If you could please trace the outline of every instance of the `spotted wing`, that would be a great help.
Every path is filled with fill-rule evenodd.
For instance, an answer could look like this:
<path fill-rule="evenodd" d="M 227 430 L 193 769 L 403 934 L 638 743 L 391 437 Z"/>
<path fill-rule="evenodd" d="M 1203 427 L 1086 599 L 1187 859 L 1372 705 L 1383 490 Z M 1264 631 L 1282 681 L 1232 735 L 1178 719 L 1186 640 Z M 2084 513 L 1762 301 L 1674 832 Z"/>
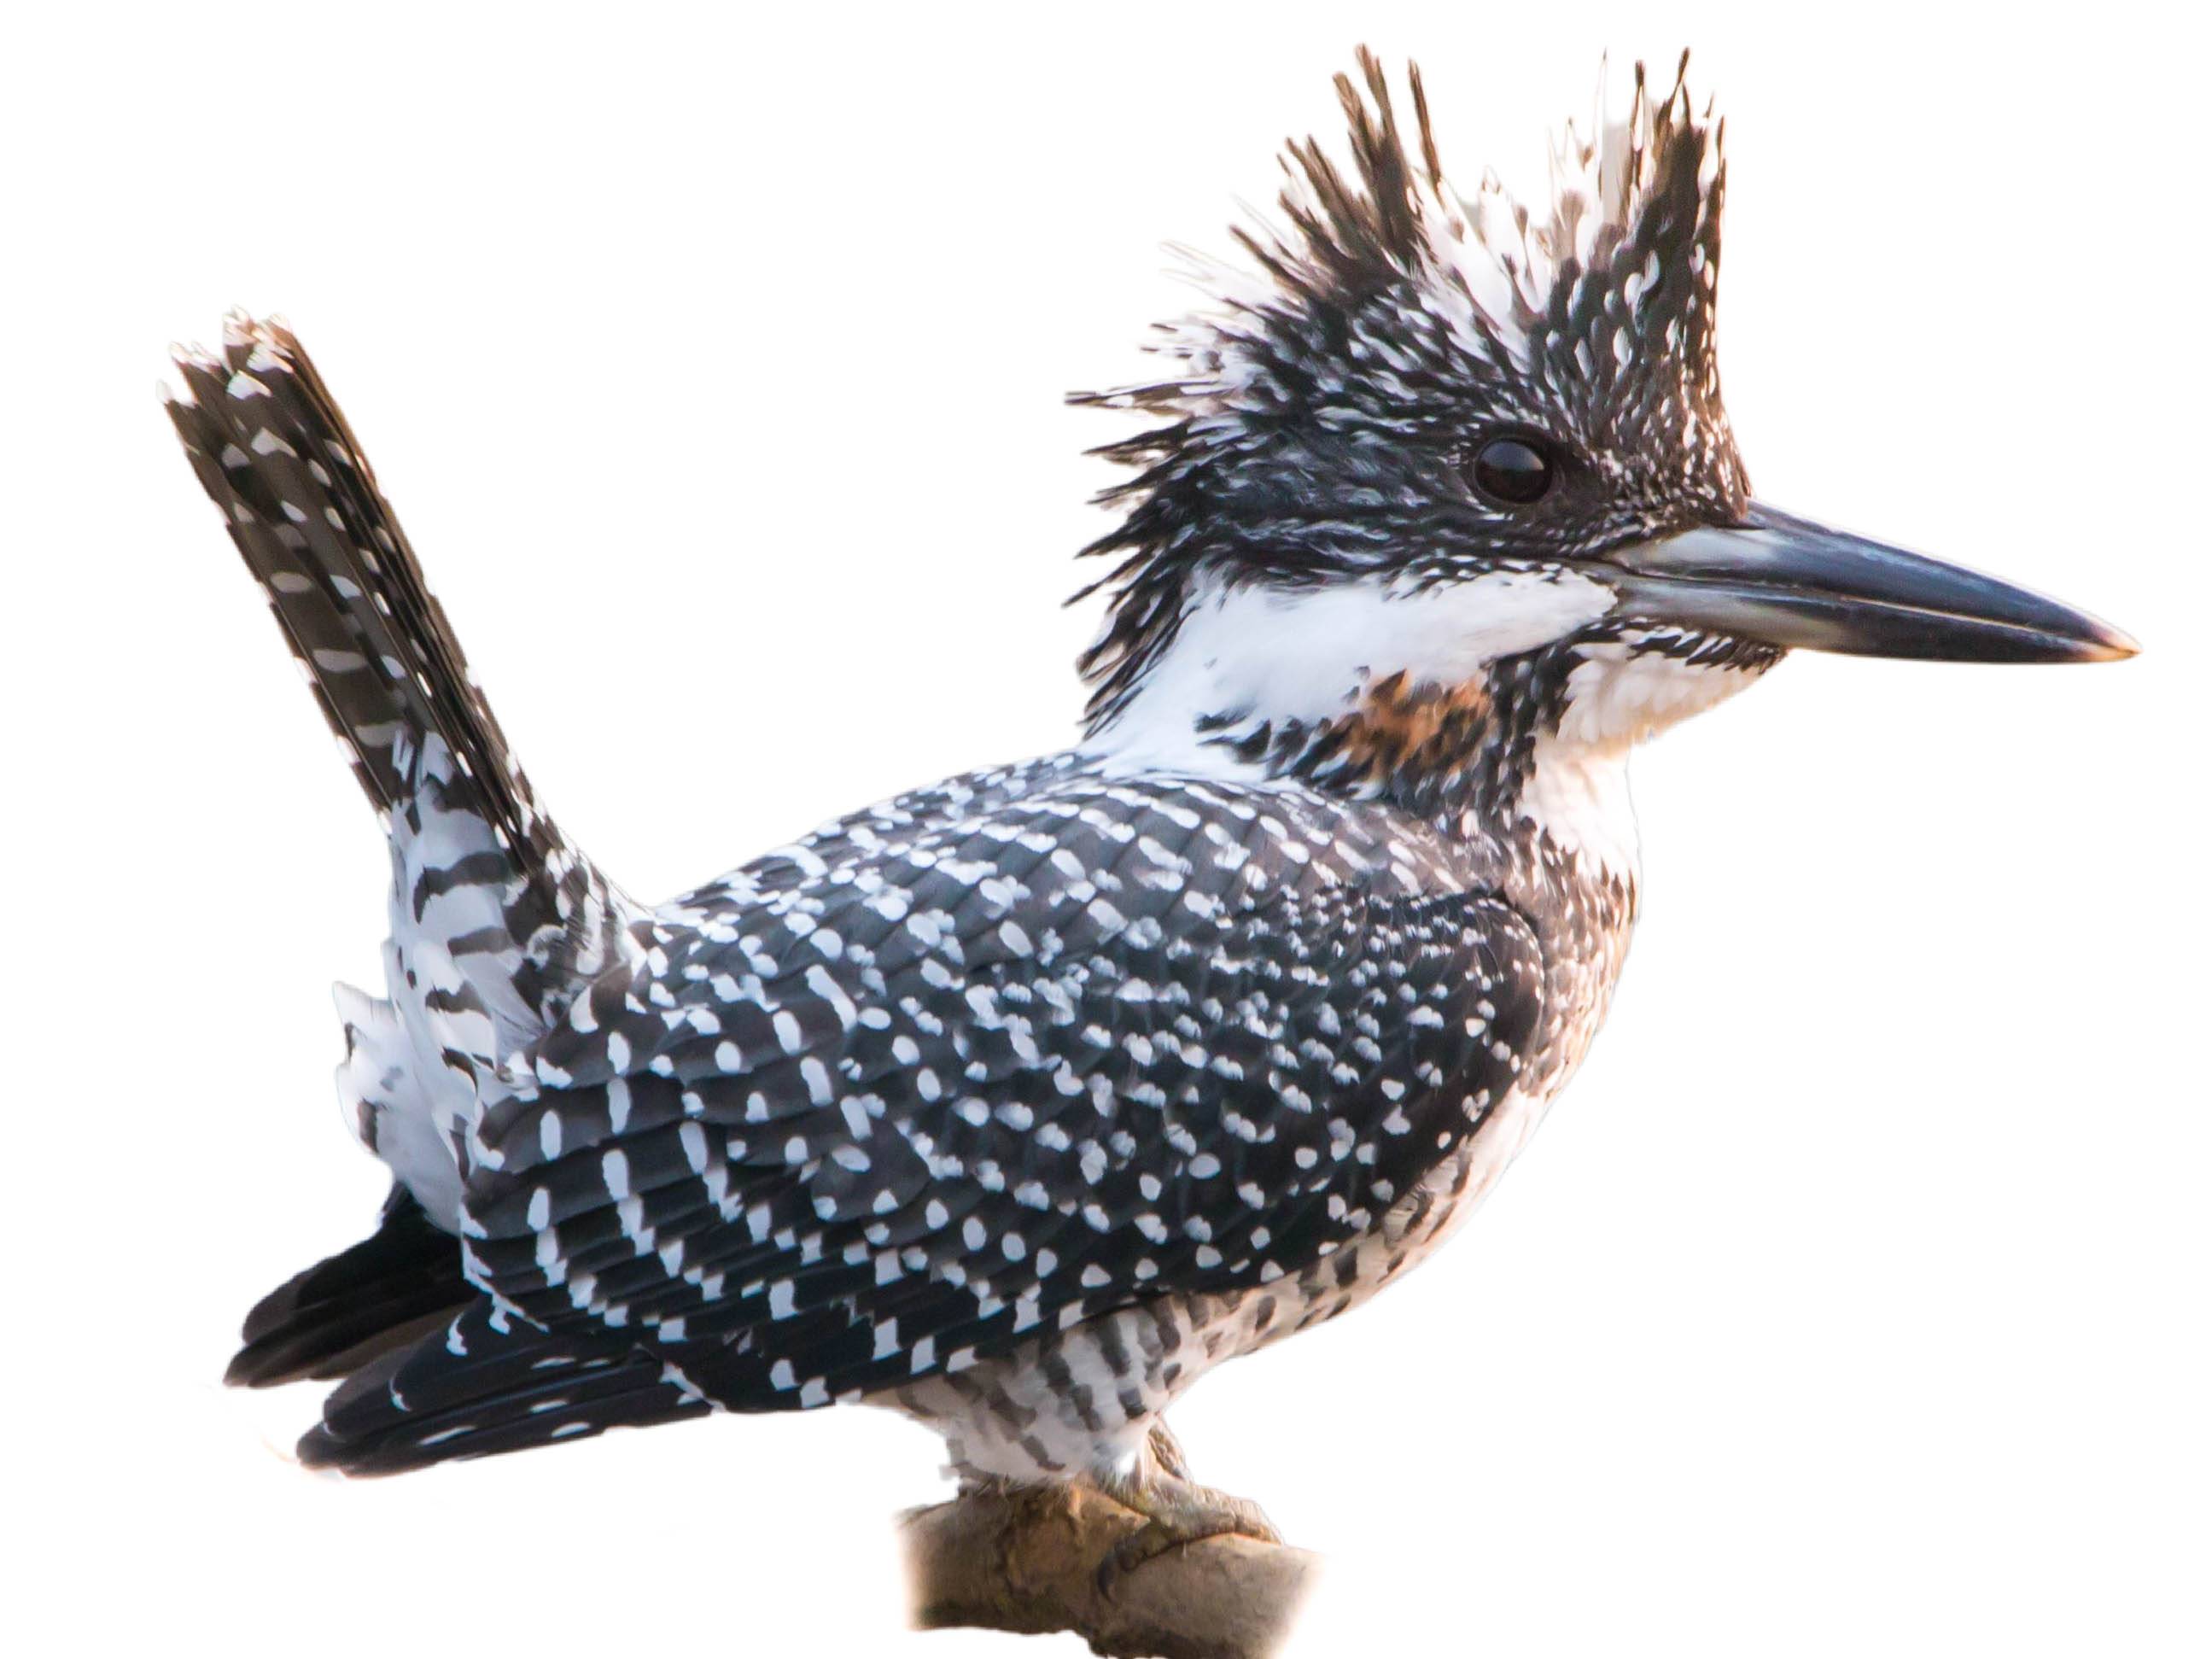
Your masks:
<path fill-rule="evenodd" d="M 640 963 L 603 976 L 534 1053 L 535 1078 L 484 1116 L 466 1199 L 477 1281 L 534 1328 L 628 1333 L 717 1401 L 744 1408 L 811 1404 L 969 1363 L 1024 1337 L 1162 1292 L 1256 1285 L 1297 1271 L 1371 1229 L 1506 1096 L 1540 1023 L 1541 964 L 1528 925 L 1498 900 L 1435 890 L 1354 830 L 1179 792 L 1139 803 L 1070 787 L 900 842 L 856 845 L 746 904 L 674 910 Z"/>

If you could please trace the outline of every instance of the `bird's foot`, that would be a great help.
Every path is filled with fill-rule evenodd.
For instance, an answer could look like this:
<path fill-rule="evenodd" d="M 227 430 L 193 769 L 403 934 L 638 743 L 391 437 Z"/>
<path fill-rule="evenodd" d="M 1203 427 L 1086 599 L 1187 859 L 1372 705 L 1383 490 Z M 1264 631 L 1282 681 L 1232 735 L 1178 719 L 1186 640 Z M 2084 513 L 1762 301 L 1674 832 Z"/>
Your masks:
<path fill-rule="evenodd" d="M 1154 1426 L 1148 1445 L 1149 1456 L 1128 1474 L 1111 1473 L 1097 1477 L 1098 1489 L 1116 1503 L 1143 1517 L 1146 1523 L 1121 1540 L 1099 1565 L 1097 1583 L 1102 1595 L 1111 1595 L 1119 1580 L 1167 1551 L 1210 1537 L 1235 1534 L 1273 1544 L 1282 1540 L 1256 1503 L 1192 1482 L 1179 1445 L 1162 1425 Z"/>

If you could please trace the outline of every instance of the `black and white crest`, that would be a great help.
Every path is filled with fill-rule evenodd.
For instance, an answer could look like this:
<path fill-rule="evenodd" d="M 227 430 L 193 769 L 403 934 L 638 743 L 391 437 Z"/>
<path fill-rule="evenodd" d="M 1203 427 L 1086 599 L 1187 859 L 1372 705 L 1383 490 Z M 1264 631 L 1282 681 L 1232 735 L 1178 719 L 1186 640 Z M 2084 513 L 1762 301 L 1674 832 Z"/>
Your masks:
<path fill-rule="evenodd" d="M 1109 625 L 1085 659 L 1094 726 L 1111 720 L 1174 635 L 1197 575 L 1292 585 L 1389 568 L 1463 575 L 1468 566 L 1599 556 L 1619 544 L 1740 512 L 1749 489 L 1721 404 L 1713 329 L 1724 179 L 1720 127 L 1695 112 L 1682 79 L 1656 97 L 1638 65 L 1627 115 L 1583 137 L 1571 123 L 1554 149 L 1549 211 L 1533 215 L 1489 174 L 1467 196 L 1446 179 L 1419 70 L 1408 70 L 1413 131 L 1407 131 L 1382 64 L 1363 50 L 1361 78 L 1336 81 L 1349 125 L 1349 173 L 1312 139 L 1288 146 L 1280 206 L 1288 228 L 1237 230 L 1257 271 L 1200 262 L 1214 307 L 1163 331 L 1154 347 L 1173 367 L 1160 380 L 1078 400 L 1152 413 L 1164 422 L 1101 452 L 1138 470 L 1102 499 L 1127 509 L 1123 522 L 1085 551 L 1120 561 L 1091 589 L 1113 592 Z M 1573 471 L 1541 514 L 1504 513 L 1468 482 L 1466 456 L 1485 434 L 1540 434 Z"/>

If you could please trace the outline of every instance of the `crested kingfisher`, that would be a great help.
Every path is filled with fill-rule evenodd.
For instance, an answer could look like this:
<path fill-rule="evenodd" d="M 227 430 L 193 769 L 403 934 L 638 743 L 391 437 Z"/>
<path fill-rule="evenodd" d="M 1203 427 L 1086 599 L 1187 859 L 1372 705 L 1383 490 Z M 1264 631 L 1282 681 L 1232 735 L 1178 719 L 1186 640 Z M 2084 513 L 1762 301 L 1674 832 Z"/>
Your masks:
<path fill-rule="evenodd" d="M 1344 160 L 1310 140 L 1288 149 L 1282 228 L 1238 231 L 1245 262 L 1206 268 L 1211 307 L 1163 331 L 1156 379 L 1079 399 L 1147 417 L 1106 453 L 1132 471 L 1110 491 L 1103 626 L 1079 665 L 1090 694 L 1080 738 L 1065 750 L 949 778 L 850 813 L 662 904 L 635 900 L 563 834 L 526 779 L 347 422 L 289 328 L 234 315 L 220 353 L 184 352 L 168 413 L 388 836 L 392 876 L 381 995 L 340 987 L 342 1100 L 393 1182 L 374 1235 L 277 1288 L 249 1314 L 229 1381 L 339 1380 L 298 1450 L 306 1464 L 376 1474 L 708 1414 L 875 1403 L 932 1425 L 963 1482 L 1087 1483 L 1145 1518 L 1119 1563 L 1225 1530 L 1273 1536 L 1256 1507 L 1195 1483 L 1162 1416 L 1208 1370 L 1357 1306 L 1462 1224 L 1573 1074 L 1606 1013 L 1637 913 L 1638 866 L 1624 768 L 1633 744 L 1747 687 L 1790 649 L 2008 663 L 2112 660 L 2134 645 L 2091 616 L 1996 580 L 1825 527 L 1755 500 L 1723 406 L 1713 334 L 1725 171 L 1711 112 L 1638 75 L 1627 117 L 1558 145 L 1549 204 L 1532 212 L 1488 178 L 1466 193 L 1446 182 L 1418 70 L 1401 97 L 1368 53 L 1337 84 L 1350 131 Z"/>

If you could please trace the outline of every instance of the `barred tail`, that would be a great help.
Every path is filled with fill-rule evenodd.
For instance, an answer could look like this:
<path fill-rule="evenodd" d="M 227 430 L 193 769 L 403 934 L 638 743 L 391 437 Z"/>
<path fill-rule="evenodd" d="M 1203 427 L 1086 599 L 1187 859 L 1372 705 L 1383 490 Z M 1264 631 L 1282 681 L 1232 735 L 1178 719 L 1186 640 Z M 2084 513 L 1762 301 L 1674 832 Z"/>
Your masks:
<path fill-rule="evenodd" d="M 620 928 L 635 913 L 542 811 L 357 441 L 307 356 L 286 325 L 232 315 L 221 357 L 190 350 L 177 358 L 188 395 L 166 400 L 199 481 L 217 506 L 365 791 L 387 826 L 397 854 L 394 941 L 410 954 L 426 939 L 459 961 L 455 970 L 502 1029 L 554 1017 L 576 986 L 621 949 Z"/>
<path fill-rule="evenodd" d="M 413 793 L 415 761 L 422 739 L 434 734 L 456 758 L 466 794 L 514 856 L 543 860 L 560 843 L 537 805 L 489 706 L 473 683 L 459 643 L 343 416 L 289 329 L 233 314 L 221 358 L 190 351 L 176 359 L 191 397 L 167 399 L 167 407 L 201 483 L 218 507 L 373 805 L 386 815 L 404 805 Z"/>

